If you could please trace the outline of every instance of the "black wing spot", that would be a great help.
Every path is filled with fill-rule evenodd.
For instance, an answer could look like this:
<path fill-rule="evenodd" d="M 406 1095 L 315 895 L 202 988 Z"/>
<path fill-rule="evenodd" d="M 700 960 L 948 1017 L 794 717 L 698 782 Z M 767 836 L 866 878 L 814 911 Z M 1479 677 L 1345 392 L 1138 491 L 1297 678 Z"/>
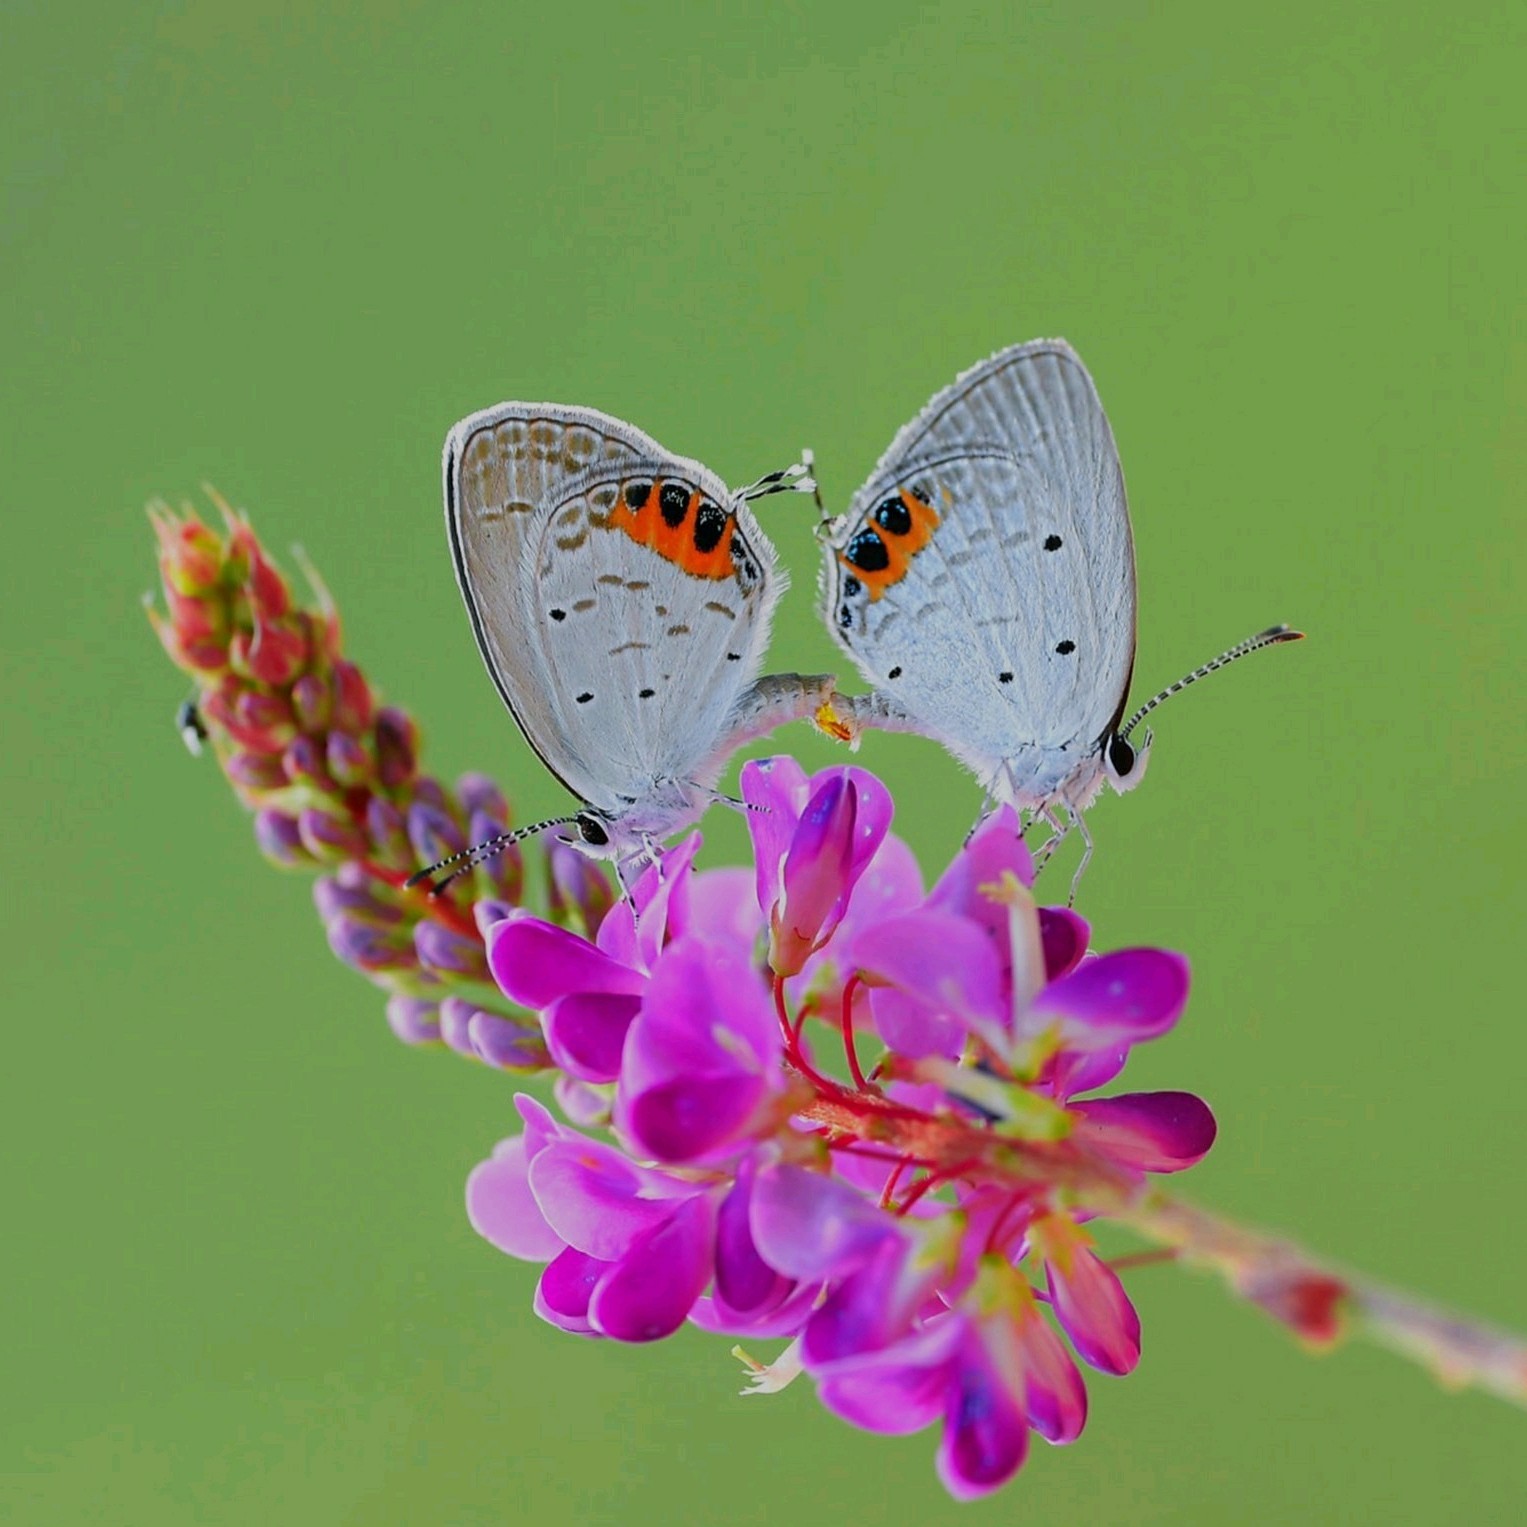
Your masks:
<path fill-rule="evenodd" d="M 702 555 L 712 552 L 720 542 L 726 528 L 727 516 L 717 505 L 709 502 L 702 502 L 696 515 L 693 536 L 695 548 Z"/>
<path fill-rule="evenodd" d="M 741 661 L 742 654 L 735 652 L 728 652 L 726 655 L 728 661 Z"/>
<path fill-rule="evenodd" d="M 652 484 L 648 482 L 632 482 L 625 487 L 624 495 L 627 506 L 634 511 L 640 511 L 646 504 L 651 492 Z"/>
<path fill-rule="evenodd" d="M 1067 639 L 1057 644 L 1054 650 L 1057 654 L 1064 655 L 1069 655 L 1076 650 L 1076 645 L 1074 641 Z"/>
<path fill-rule="evenodd" d="M 872 573 L 885 570 L 889 565 L 890 559 L 888 550 L 883 540 L 874 530 L 867 527 L 858 532 L 849 542 L 845 554 L 848 561 L 862 571 Z"/>
<path fill-rule="evenodd" d="M 638 692 L 638 697 L 644 699 L 653 697 L 657 691 L 650 687 L 644 688 Z"/>
<path fill-rule="evenodd" d="M 1061 548 L 1063 544 L 1062 538 L 1058 535 L 1052 533 L 1044 539 L 1043 546 L 1046 551 L 1055 551 Z"/>
<path fill-rule="evenodd" d="M 687 515 L 690 498 L 688 490 L 678 483 L 664 483 L 659 494 L 660 512 L 663 520 L 670 527 L 675 528 L 683 522 Z"/>
<path fill-rule="evenodd" d="M 1012 671 L 1001 671 L 998 676 L 999 682 L 1005 684 L 1010 683 L 1014 680 L 1014 675 Z"/>
<path fill-rule="evenodd" d="M 594 697 L 592 693 L 586 691 L 576 696 L 577 703 L 581 704 L 585 704 L 591 701 Z"/>
<path fill-rule="evenodd" d="M 902 666 L 898 665 L 889 670 L 888 677 L 893 680 L 899 678 L 903 671 Z"/>
<path fill-rule="evenodd" d="M 862 586 L 858 580 L 851 576 L 843 578 L 842 591 L 846 597 L 851 598 L 859 594 Z"/>
<path fill-rule="evenodd" d="M 898 496 L 892 496 L 882 501 L 874 512 L 874 519 L 879 526 L 890 533 L 899 536 L 907 534 L 912 527 L 911 515 L 902 499 Z"/>
<path fill-rule="evenodd" d="M 853 623 L 853 614 L 849 605 L 845 603 L 840 608 L 838 614 L 838 622 L 841 629 L 849 629 Z"/>
<path fill-rule="evenodd" d="M 909 490 L 912 496 L 924 505 L 931 505 L 931 497 L 929 491 L 921 485 L 913 485 Z"/>
<path fill-rule="evenodd" d="M 551 619 L 558 622 L 563 621 L 566 617 L 567 612 L 559 608 L 555 608 L 550 611 Z"/>

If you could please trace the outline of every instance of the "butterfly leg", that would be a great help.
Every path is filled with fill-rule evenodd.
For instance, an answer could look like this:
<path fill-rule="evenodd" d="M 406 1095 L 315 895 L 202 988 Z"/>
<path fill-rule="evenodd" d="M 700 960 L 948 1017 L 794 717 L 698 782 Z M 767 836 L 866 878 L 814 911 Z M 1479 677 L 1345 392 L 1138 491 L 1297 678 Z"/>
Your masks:
<path fill-rule="evenodd" d="M 1057 815 L 1053 805 L 1047 803 L 1036 811 L 1035 816 L 1043 818 L 1051 830 L 1050 836 L 1040 846 L 1034 857 L 1036 878 L 1048 863 L 1053 854 L 1070 830 L 1072 823 L 1063 820 Z"/>
<path fill-rule="evenodd" d="M 1094 844 L 1083 815 L 1072 808 L 1066 807 L 1072 825 L 1080 836 L 1083 846 L 1081 857 L 1073 876 L 1067 903 L 1068 908 L 1074 907 L 1080 882 L 1092 856 Z"/>
<path fill-rule="evenodd" d="M 643 833 L 641 837 L 642 847 L 640 857 L 648 865 L 654 868 L 660 883 L 663 879 L 663 862 L 659 844 L 650 834 Z"/>

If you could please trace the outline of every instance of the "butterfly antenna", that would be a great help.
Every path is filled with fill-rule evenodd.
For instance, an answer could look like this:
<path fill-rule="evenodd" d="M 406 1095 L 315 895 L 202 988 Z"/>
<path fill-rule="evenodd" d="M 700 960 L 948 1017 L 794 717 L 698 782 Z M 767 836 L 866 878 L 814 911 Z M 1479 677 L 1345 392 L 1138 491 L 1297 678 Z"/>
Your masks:
<path fill-rule="evenodd" d="M 554 827 L 571 823 L 578 819 L 573 815 L 538 822 L 512 832 L 502 833 L 437 862 L 415 873 L 405 881 L 405 888 L 410 889 L 427 884 L 429 896 L 437 896 L 457 878 L 516 843 Z M 442 879 L 435 879 L 441 870 L 451 870 Z"/>
<path fill-rule="evenodd" d="M 738 491 L 738 496 L 748 502 L 777 493 L 788 492 L 812 493 L 820 499 L 814 476 L 814 455 L 808 448 L 802 454 L 802 459 L 788 467 L 765 475 L 752 484 Z"/>
<path fill-rule="evenodd" d="M 1268 646 L 1303 639 L 1304 633 L 1283 623 L 1258 633 L 1235 645 L 1166 688 L 1142 705 L 1117 733 L 1118 738 L 1127 741 L 1130 734 L 1143 719 L 1163 702 L 1204 677 L 1255 651 Z"/>

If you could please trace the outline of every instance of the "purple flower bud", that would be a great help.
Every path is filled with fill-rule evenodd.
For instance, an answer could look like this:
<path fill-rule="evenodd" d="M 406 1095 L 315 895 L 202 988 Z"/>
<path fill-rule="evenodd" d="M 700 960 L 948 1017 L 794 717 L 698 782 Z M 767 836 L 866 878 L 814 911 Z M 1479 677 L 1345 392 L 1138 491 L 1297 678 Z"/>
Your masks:
<path fill-rule="evenodd" d="M 510 916 L 517 908 L 512 904 L 492 898 L 482 898 L 475 902 L 472 908 L 473 919 L 485 942 L 492 926 Z"/>
<path fill-rule="evenodd" d="M 421 775 L 413 781 L 411 793 L 414 802 L 432 807 L 454 819 L 456 814 L 454 806 L 447 791 L 436 777 L 428 775 Z"/>
<path fill-rule="evenodd" d="M 297 821 L 286 813 L 267 809 L 258 811 L 254 819 L 255 836 L 261 852 L 274 863 L 282 867 L 309 867 L 314 861 L 302 840 Z"/>
<path fill-rule="evenodd" d="M 396 791 L 411 779 L 417 769 L 417 729 L 407 714 L 393 707 L 384 707 L 377 713 L 375 725 L 375 741 L 379 779 L 387 790 Z"/>
<path fill-rule="evenodd" d="M 459 777 L 457 784 L 457 794 L 467 815 L 482 813 L 500 823 L 505 823 L 509 820 L 510 814 L 507 800 L 495 782 L 488 776 L 478 773 L 466 773 Z"/>
<path fill-rule="evenodd" d="M 291 697 L 293 711 L 297 724 L 302 731 L 316 733 L 327 728 L 333 708 L 332 692 L 329 685 L 316 674 L 308 673 L 299 677 L 292 686 Z"/>
<path fill-rule="evenodd" d="M 396 924 L 404 921 L 407 915 L 402 907 L 378 893 L 375 882 L 362 876 L 359 883 L 347 884 L 344 877 L 323 877 L 316 881 L 313 888 L 314 901 L 321 920 L 326 923 L 335 917 L 345 914 L 386 924 Z M 343 865 L 341 869 L 350 869 L 351 865 Z"/>
<path fill-rule="evenodd" d="M 262 747 L 272 752 L 278 751 L 291 741 L 296 732 L 295 720 L 290 705 L 279 693 L 246 689 L 239 694 L 235 703 L 235 713 L 243 733 L 257 740 Z"/>
<path fill-rule="evenodd" d="M 392 869 L 413 869 L 415 862 L 403 815 L 393 804 L 378 796 L 371 796 L 366 805 L 366 834 L 371 846 L 369 857 Z"/>
<path fill-rule="evenodd" d="M 291 783 L 307 785 L 324 794 L 337 794 L 335 783 L 326 768 L 323 748 L 316 739 L 301 734 L 292 742 L 283 755 L 284 772 Z"/>
<path fill-rule="evenodd" d="M 410 807 L 407 816 L 408 836 L 417 864 L 430 865 L 462 851 L 467 846 L 461 830 L 446 812 L 431 805 L 417 803 Z"/>
<path fill-rule="evenodd" d="M 469 1031 L 471 1018 L 477 1010 L 473 1004 L 459 997 L 449 996 L 440 1003 L 440 1037 L 451 1050 L 469 1058 L 475 1058 Z"/>
<path fill-rule="evenodd" d="M 482 942 L 478 939 L 468 937 L 430 918 L 424 918 L 414 928 L 414 944 L 420 960 L 426 968 L 446 976 L 455 975 L 486 982 L 490 980 L 486 956 Z"/>
<path fill-rule="evenodd" d="M 439 1004 L 424 999 L 405 996 L 394 996 L 389 999 L 386 1009 L 388 1023 L 396 1037 L 406 1044 L 415 1045 L 438 1042 L 440 1038 Z"/>
<path fill-rule="evenodd" d="M 362 735 L 371 724 L 373 713 L 373 701 L 369 687 L 355 664 L 343 660 L 335 664 L 332 677 L 333 697 L 333 727 L 356 736 Z"/>
<path fill-rule="evenodd" d="M 364 857 L 368 847 L 366 835 L 348 815 L 334 814 L 314 808 L 302 810 L 298 818 L 298 827 L 304 845 L 315 858 L 326 862 Z"/>
<path fill-rule="evenodd" d="M 546 844 L 546 856 L 549 875 L 548 898 L 553 921 L 579 925 L 591 940 L 595 937 L 604 918 L 616 901 L 614 890 L 606 873 L 589 857 L 556 837 Z"/>
<path fill-rule="evenodd" d="M 288 782 L 281 758 L 277 755 L 239 750 L 227 758 L 224 767 L 229 779 L 237 786 L 252 792 L 266 792 L 284 788 Z"/>
<path fill-rule="evenodd" d="M 397 971 L 417 968 L 418 963 L 412 939 L 406 929 L 385 927 L 342 913 L 325 926 L 332 952 L 344 962 L 365 972 Z"/>
<path fill-rule="evenodd" d="M 371 762 L 363 745 L 354 738 L 343 732 L 333 731 L 327 736 L 326 759 L 329 772 L 341 786 L 352 787 L 366 783 L 371 775 Z"/>

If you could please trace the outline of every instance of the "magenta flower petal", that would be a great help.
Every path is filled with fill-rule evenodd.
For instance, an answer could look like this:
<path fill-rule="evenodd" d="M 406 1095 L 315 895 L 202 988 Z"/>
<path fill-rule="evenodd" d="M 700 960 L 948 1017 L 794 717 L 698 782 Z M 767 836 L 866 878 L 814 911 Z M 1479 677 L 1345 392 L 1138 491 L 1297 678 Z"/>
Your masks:
<path fill-rule="evenodd" d="M 491 1157 L 474 1168 L 467 1180 L 466 1201 L 468 1216 L 473 1228 L 494 1246 L 512 1256 L 529 1261 L 549 1261 L 564 1249 L 566 1242 L 549 1226 L 529 1187 L 525 1135 L 519 1135 L 499 1143 Z"/>
<path fill-rule="evenodd" d="M 589 1306 L 589 1318 L 597 1330 L 615 1339 L 631 1342 L 653 1341 L 674 1333 L 684 1322 L 711 1277 L 715 1208 L 710 1196 L 697 1196 L 684 1201 L 663 1223 L 641 1237 L 598 1282 Z"/>
<path fill-rule="evenodd" d="M 852 883 L 850 874 L 856 837 L 857 795 L 845 772 L 829 776 L 814 792 L 802 814 L 782 865 L 782 896 L 772 912 L 771 964 L 782 974 L 795 974 L 815 947 L 830 934 L 835 912 L 840 916 Z"/>
<path fill-rule="evenodd" d="M 750 951 L 764 930 L 764 918 L 755 898 L 752 872 L 740 867 L 725 867 L 697 873 L 692 880 L 684 933 L 716 945 Z"/>
<path fill-rule="evenodd" d="M 1189 963 L 1180 955 L 1157 949 L 1144 948 L 1119 951 L 1086 960 L 1071 973 L 1045 987 L 1034 999 L 1026 1024 L 1041 1030 L 1058 1023 L 1067 1047 L 1085 1050 L 1101 1049 L 1121 1043 L 1132 1044 L 1160 1036 L 1174 1025 L 1186 1002 L 1189 985 Z"/>
<path fill-rule="evenodd" d="M 779 1304 L 746 1311 L 733 1310 L 718 1294 L 706 1295 L 697 1300 L 688 1321 L 698 1328 L 712 1333 L 761 1339 L 792 1338 L 798 1335 L 813 1311 L 821 1291 L 819 1285 L 792 1286 L 793 1292 Z"/>
<path fill-rule="evenodd" d="M 1063 907 L 1039 907 L 1038 912 L 1046 979 L 1053 982 L 1075 969 L 1087 952 L 1090 936 L 1090 925 L 1071 909 Z"/>
<path fill-rule="evenodd" d="M 893 1031 L 881 1033 L 888 1044 L 907 1055 L 947 1053 L 950 1025 L 977 1035 L 999 1052 L 1005 1048 L 1010 1012 L 1004 991 L 998 954 L 988 933 L 971 920 L 947 912 L 926 909 L 888 918 L 858 934 L 851 947 L 851 958 L 866 975 L 898 992 L 902 1000 L 875 1006 L 877 1026 L 883 1011 Z M 922 1024 L 915 1023 L 910 1003 L 923 1008 Z"/>
<path fill-rule="evenodd" d="M 569 1247 L 548 1264 L 539 1281 L 534 1301 L 535 1312 L 545 1321 L 573 1334 L 594 1334 L 594 1327 L 588 1318 L 590 1300 L 597 1281 L 608 1265 Z"/>
<path fill-rule="evenodd" d="M 667 1162 L 692 1162 L 733 1141 L 743 1131 L 768 1093 L 782 1085 L 777 1058 L 777 1026 L 769 996 L 758 974 L 744 954 L 685 937 L 670 945 L 656 965 L 640 1014 L 630 1031 L 621 1064 L 616 1118 L 643 1153 Z"/>
<path fill-rule="evenodd" d="M 581 937 L 520 910 L 490 926 L 486 938 L 489 965 L 496 982 L 507 996 L 526 1007 L 538 1010 L 571 992 L 638 996 L 645 984 L 642 973 L 613 959 Z"/>
<path fill-rule="evenodd" d="M 779 1273 L 763 1260 L 753 1239 L 750 1222 L 752 1193 L 756 1173 L 750 1157 L 740 1165 L 735 1183 L 720 1204 L 717 1216 L 715 1263 L 715 1292 L 730 1310 L 739 1313 L 759 1311 L 776 1307 L 796 1287 L 793 1280 Z"/>
<path fill-rule="evenodd" d="M 1206 1154 L 1214 1142 L 1217 1126 L 1212 1112 L 1203 1100 L 1189 1092 L 1164 1091 L 1123 1095 L 1072 1102 L 1067 1106 L 1076 1120 L 1072 1140 L 1102 1151 L 1114 1160 L 1139 1170 L 1162 1173 L 1179 1171 L 1193 1165 Z"/>
<path fill-rule="evenodd" d="M 1085 1426 L 1089 1406 L 1085 1386 L 1077 1367 L 1057 1335 L 1036 1309 L 1018 1319 L 1016 1335 L 1024 1408 L 1031 1426 L 1049 1443 L 1060 1445 L 1075 1441 Z"/>
<path fill-rule="evenodd" d="M 673 1215 L 675 1198 L 698 1192 L 695 1185 L 676 1181 L 661 1173 L 638 1167 L 612 1146 L 574 1135 L 551 1143 L 529 1163 L 529 1186 L 544 1217 L 562 1240 L 593 1257 L 610 1263 L 625 1254 L 631 1243 Z"/>
<path fill-rule="evenodd" d="M 807 778 L 799 764 L 785 755 L 745 763 L 740 775 L 741 796 L 749 808 L 745 819 L 754 850 L 756 895 L 760 909 L 767 914 L 781 895 L 780 866 L 809 793 Z"/>
<path fill-rule="evenodd" d="M 766 1263 L 782 1274 L 809 1282 L 842 1276 L 863 1265 L 887 1239 L 897 1236 L 896 1222 L 844 1182 L 797 1166 L 776 1164 L 759 1171 L 752 1192 L 750 1222 L 754 1244 Z"/>
<path fill-rule="evenodd" d="M 975 1499 L 998 1488 L 1015 1474 L 1026 1458 L 1029 1428 L 1022 1407 L 980 1339 L 972 1332 L 962 1342 L 954 1359 L 946 1398 L 944 1430 L 936 1461 L 937 1472 L 946 1489 L 959 1500 Z"/>
<path fill-rule="evenodd" d="M 639 1010 L 641 1000 L 633 995 L 573 993 L 554 1002 L 543 1012 L 543 1025 L 548 1048 L 556 1065 L 578 1079 L 594 1083 L 612 1082 L 617 1078 L 628 1031 Z"/>
<path fill-rule="evenodd" d="M 818 1379 L 818 1396 L 826 1408 L 861 1429 L 887 1435 L 906 1435 L 930 1425 L 944 1413 L 949 1378 L 948 1354 L 959 1338 L 959 1321 L 953 1317 L 941 1317 L 937 1322 L 869 1358 L 836 1367 Z"/>
<path fill-rule="evenodd" d="M 1132 1371 L 1140 1357 L 1140 1325 L 1138 1316 L 1115 1272 L 1086 1247 L 1076 1247 L 1060 1257 L 1045 1256 L 1046 1279 L 1055 1315 L 1084 1361 L 1103 1372 L 1121 1375 Z"/>
<path fill-rule="evenodd" d="M 1004 906 L 991 898 L 983 888 L 997 884 L 1010 872 L 1025 886 L 1032 885 L 1034 875 L 1031 855 L 1022 840 L 1019 816 L 1011 805 L 1003 805 L 978 824 L 936 884 L 929 897 L 929 905 L 971 919 L 999 934 L 1005 944 L 1007 935 L 1007 913 Z"/>

